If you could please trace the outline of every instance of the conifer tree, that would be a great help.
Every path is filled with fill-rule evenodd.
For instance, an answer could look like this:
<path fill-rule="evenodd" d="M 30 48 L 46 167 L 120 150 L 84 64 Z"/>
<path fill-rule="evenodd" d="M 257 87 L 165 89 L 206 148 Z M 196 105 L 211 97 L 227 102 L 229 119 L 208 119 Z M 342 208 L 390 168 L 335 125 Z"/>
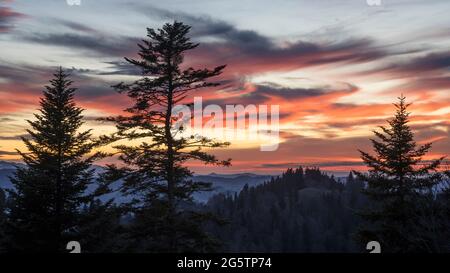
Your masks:
<path fill-rule="evenodd" d="M 5 237 L 4 232 L 4 226 L 5 220 L 6 214 L 5 216 L 6 204 L 6 196 L 2 188 L 0 188 L 0 253 L 4 252 L 3 251 L 2 246 L 3 245 L 2 242 L 3 241 Z"/>
<path fill-rule="evenodd" d="M 0 219 L 3 219 L 1 218 L 4 214 L 3 215 L 6 205 L 6 196 L 2 188 L 0 188 Z"/>
<path fill-rule="evenodd" d="M 135 217 L 134 228 L 131 233 L 139 242 L 137 248 L 141 251 L 204 251 L 212 240 L 201 230 L 201 225 L 206 215 L 186 209 L 186 205 L 192 198 L 192 194 L 197 191 L 209 190 L 211 186 L 207 183 L 194 182 L 189 178 L 193 173 L 183 164 L 189 160 L 198 160 L 202 163 L 229 166 L 230 160 L 221 161 L 214 156 L 205 152 L 204 148 L 225 147 L 228 143 L 215 141 L 206 137 L 197 135 L 185 136 L 183 127 L 173 126 L 177 120 L 172 114 L 175 105 L 182 103 L 188 94 L 199 89 L 215 87 L 220 83 L 207 81 L 212 77 L 220 75 L 225 66 L 218 66 L 211 70 L 207 69 L 182 68 L 184 54 L 199 45 L 191 42 L 188 36 L 190 27 L 180 22 L 166 23 L 161 29 L 147 29 L 149 38 L 139 45 L 139 60 L 124 58 L 142 71 L 142 78 L 129 84 L 121 83 L 115 86 L 116 90 L 127 95 L 134 101 L 134 105 L 126 109 L 127 115 L 107 119 L 116 123 L 118 132 L 115 138 L 133 141 L 141 139 L 138 145 L 119 145 L 115 146 L 125 167 L 109 166 L 108 179 L 122 178 L 124 182 L 121 192 L 134 196 L 134 202 L 129 205 Z"/>
<path fill-rule="evenodd" d="M 411 221 L 416 212 L 422 194 L 432 189 L 441 179 L 441 175 L 436 171 L 444 158 L 425 162 L 422 157 L 431 149 L 431 142 L 418 147 L 414 139 L 414 134 L 408 125 L 410 113 L 406 110 L 410 104 L 406 104 L 406 99 L 402 94 L 398 103 L 394 104 L 396 108 L 395 116 L 388 121 L 389 127 L 380 126 L 381 132 L 374 131 L 375 136 L 379 139 L 371 139 L 374 150 L 374 155 L 361 151 L 361 157 L 369 169 L 368 173 L 355 172 L 358 178 L 367 183 L 367 187 L 364 192 L 374 205 L 361 213 L 362 217 L 372 225 L 360 229 L 359 236 L 362 242 L 366 243 L 373 240 L 379 241 L 384 252 L 408 252 L 421 251 L 417 245 L 411 242 L 409 236 L 415 225 Z"/>
<path fill-rule="evenodd" d="M 98 199 L 96 199 L 84 206 L 81 212 L 82 217 L 80 218 L 79 227 L 80 239 L 79 241 L 82 247 L 82 252 L 101 253 L 111 253 L 120 251 L 126 243 L 121 241 L 121 237 L 123 234 L 123 229 L 121 223 L 121 216 L 122 216 L 120 208 L 115 204 L 114 204 L 112 199 L 105 203 Z"/>
<path fill-rule="evenodd" d="M 93 182 L 94 170 L 90 168 L 93 161 L 104 156 L 103 152 L 92 152 L 101 142 L 92 138 L 90 130 L 79 132 L 80 127 L 83 123 L 82 118 L 82 109 L 76 106 L 74 99 L 74 93 L 76 89 L 71 87 L 72 83 L 67 74 L 60 68 L 55 74 L 49 85 L 45 87 L 40 103 L 39 113 L 34 115 L 35 121 L 27 121 L 32 128 L 27 131 L 30 136 L 21 138 L 29 151 L 18 151 L 26 166 L 18 168 L 15 174 L 11 179 L 14 189 L 8 191 L 11 201 L 6 228 L 8 242 L 6 246 L 9 251 L 48 252 L 57 252 L 66 251 L 65 247 L 68 241 L 81 239 L 79 234 L 82 206 L 91 202 L 93 198 L 105 191 L 104 187 L 99 187 L 87 194 L 87 189 Z"/>

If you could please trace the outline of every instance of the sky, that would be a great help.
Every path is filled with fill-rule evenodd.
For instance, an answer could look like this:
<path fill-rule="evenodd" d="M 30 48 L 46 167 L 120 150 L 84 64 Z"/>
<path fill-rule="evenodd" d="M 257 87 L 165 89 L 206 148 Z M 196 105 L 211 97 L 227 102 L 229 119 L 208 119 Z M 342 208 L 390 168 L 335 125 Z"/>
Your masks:
<path fill-rule="evenodd" d="M 450 150 L 450 18 L 450 1 L 381 0 L 379 5 L 370 5 L 367 0 L 281 1 L 220 0 L 156 1 L 81 0 L 81 5 L 69 5 L 66 0 L 42 0 L 38 1 L 0 0 L 0 160 L 21 160 L 14 149 L 25 149 L 20 139 L 28 127 L 25 119 L 33 119 L 33 115 L 39 107 L 39 97 L 55 69 L 60 66 L 68 70 L 77 88 L 76 103 L 85 109 L 85 128 L 93 129 L 95 135 L 107 134 L 114 131 L 112 124 L 97 122 L 99 117 L 121 114 L 131 104 L 125 95 L 116 93 L 110 86 L 122 81 L 133 81 L 139 72 L 124 61 L 124 57 L 135 57 L 138 50 L 137 44 L 146 37 L 146 28 L 159 28 L 166 22 L 181 21 L 192 26 L 190 37 L 201 45 L 186 54 L 184 66 L 198 68 L 227 64 L 225 71 L 217 80 L 225 84 L 213 89 L 199 91 L 189 97 L 201 96 L 204 104 L 280 105 L 280 130 L 278 150 L 263 153 L 251 133 L 249 138 L 235 141 L 227 148 L 213 151 L 219 158 L 232 158 L 232 167 L 225 168 L 206 167 L 196 162 L 188 162 L 196 173 L 227 173 L 248 172 L 273 174 L 298 165 L 317 166 L 329 171 L 340 173 L 363 168 L 358 150 L 370 151 L 373 131 L 395 113 L 393 104 L 402 93 L 411 104 L 411 124 L 418 143 L 433 142 L 433 147 L 426 159 L 448 155 Z"/>

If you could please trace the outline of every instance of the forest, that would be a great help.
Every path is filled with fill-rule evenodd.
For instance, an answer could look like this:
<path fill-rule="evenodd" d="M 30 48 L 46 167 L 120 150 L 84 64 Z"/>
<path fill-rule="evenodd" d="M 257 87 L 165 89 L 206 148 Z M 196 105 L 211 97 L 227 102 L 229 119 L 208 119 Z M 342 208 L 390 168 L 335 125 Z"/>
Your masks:
<path fill-rule="evenodd" d="M 365 252 L 368 241 L 379 241 L 383 252 L 450 252 L 450 173 L 445 164 L 445 157 L 424 160 L 433 144 L 417 144 L 409 122 L 408 102 L 402 94 L 394 105 L 395 112 L 386 125 L 377 128 L 371 141 L 374 151 L 359 151 L 367 171 L 352 171 L 344 181 L 313 167 L 292 168 L 256 187 L 246 186 L 237 194 L 217 194 L 204 203 L 194 202 L 193 193 L 211 190 L 211 183 L 194 181 L 187 162 L 197 161 L 209 166 L 230 166 L 232 159 L 215 157 L 211 150 L 228 147 L 230 143 L 197 135 L 183 136 L 185 128 L 174 126 L 178 118 L 172 115 L 173 108 L 198 90 L 218 87 L 221 83 L 212 79 L 224 71 L 226 65 L 198 69 L 182 67 L 184 54 L 199 45 L 189 39 L 189 25 L 177 21 L 163 25 L 160 29 L 148 29 L 147 39 L 139 45 L 138 59 L 124 58 L 141 71 L 141 78 L 133 82 L 122 82 L 112 87 L 115 91 L 127 95 L 132 103 L 124 106 L 124 114 L 100 119 L 115 125 L 115 133 L 94 137 L 93 130 L 82 131 L 84 109 L 76 105 L 76 90 L 68 72 L 61 68 L 57 69 L 42 93 L 39 110 L 28 123 L 27 136 L 21 137 L 27 151 L 18 150 L 24 166 L 18 167 L 11 179 L 12 189 L 0 190 L 0 252 L 67 252 L 66 246 L 69 241 L 79 241 L 83 252 L 124 252 L 129 253 L 152 252 L 281 252 L 285 253 L 300 252 Z M 92 168 L 96 161 L 116 155 L 118 163 L 107 164 L 99 174 Z M 128 198 L 120 203 L 100 198 L 114 191 Z M 99 149 L 108 145 L 114 147 L 114 153 Z M 112 184 L 118 182 L 121 186 L 113 188 Z"/>
<path fill-rule="evenodd" d="M 256 187 L 246 187 L 236 196 L 217 195 L 210 199 L 206 207 L 224 219 L 228 219 L 228 224 L 224 226 L 210 226 L 210 232 L 219 238 L 224 244 L 224 251 L 235 252 L 285 252 L 289 253 L 306 252 L 358 252 L 363 251 L 362 245 L 357 244 L 354 237 L 362 220 L 355 213 L 369 203 L 361 191 L 364 187 L 364 183 L 356 179 L 350 174 L 344 183 L 338 182 L 318 169 L 300 169 L 288 169 L 284 174 Z"/>

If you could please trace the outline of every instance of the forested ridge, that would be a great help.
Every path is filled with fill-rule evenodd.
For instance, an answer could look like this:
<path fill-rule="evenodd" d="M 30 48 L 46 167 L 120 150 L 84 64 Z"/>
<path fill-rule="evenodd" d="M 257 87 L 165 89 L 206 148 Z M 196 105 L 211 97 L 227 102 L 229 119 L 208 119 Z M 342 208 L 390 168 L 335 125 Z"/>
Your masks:
<path fill-rule="evenodd" d="M 338 182 L 333 178 L 316 168 L 304 168 L 289 169 L 281 175 L 261 185 L 254 187 L 245 187 L 239 194 L 233 195 L 219 194 L 210 199 L 206 207 L 221 217 L 228 220 L 228 224 L 223 226 L 210 225 L 209 230 L 224 242 L 223 250 L 234 252 L 353 252 L 360 251 L 361 247 L 356 244 L 353 238 L 361 220 L 355 213 L 367 204 L 367 198 L 361 193 L 364 183 L 356 179 L 350 174 L 345 183 Z"/>

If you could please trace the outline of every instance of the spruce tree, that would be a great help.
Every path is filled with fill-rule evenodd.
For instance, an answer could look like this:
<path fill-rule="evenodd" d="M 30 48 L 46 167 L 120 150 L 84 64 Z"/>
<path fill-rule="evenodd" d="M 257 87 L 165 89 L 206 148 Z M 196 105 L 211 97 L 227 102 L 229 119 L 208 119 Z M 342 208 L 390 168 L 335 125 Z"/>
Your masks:
<path fill-rule="evenodd" d="M 4 216 L 4 212 L 6 208 L 6 196 L 2 188 L 0 188 L 0 219 L 4 219 L 2 217 Z"/>
<path fill-rule="evenodd" d="M 6 215 L 5 213 L 6 209 L 6 197 L 5 193 L 1 187 L 0 189 L 0 253 L 4 252 L 3 251 L 2 244 L 3 246 L 3 241 L 5 237 L 4 232 L 4 226 Z"/>
<path fill-rule="evenodd" d="M 379 241 L 384 252 L 407 252 L 422 251 L 418 245 L 413 242 L 410 235 L 415 226 L 413 220 L 424 193 L 428 192 L 440 181 L 441 176 L 437 171 L 443 159 L 442 158 L 428 162 L 423 161 L 423 156 L 431 149 L 431 142 L 420 146 L 415 143 L 413 133 L 408 124 L 410 113 L 406 110 L 410 104 L 406 104 L 406 99 L 402 94 L 398 103 L 394 104 L 396 108 L 395 116 L 388 121 L 389 127 L 380 126 L 381 132 L 374 131 L 375 136 L 379 139 L 370 139 L 373 145 L 374 155 L 360 151 L 362 159 L 369 169 L 368 173 L 356 172 L 358 178 L 368 184 L 363 191 L 372 202 L 372 206 L 366 210 L 361 212 L 361 216 L 367 221 L 367 225 L 360 230 L 359 237 L 362 242 Z"/>
<path fill-rule="evenodd" d="M 79 223 L 80 243 L 82 247 L 82 252 L 101 253 L 119 252 L 123 247 L 122 245 L 126 243 L 121 241 L 121 236 L 123 236 L 123 229 L 121 225 L 121 211 L 119 207 L 113 203 L 113 199 L 105 203 L 98 199 L 96 199 L 84 206 L 81 212 L 82 216 Z"/>
<path fill-rule="evenodd" d="M 15 174 L 11 179 L 14 189 L 8 191 L 11 200 L 9 210 L 6 228 L 8 240 L 6 246 L 9 251 L 44 252 L 57 252 L 66 251 L 65 246 L 69 240 L 81 240 L 79 232 L 82 206 L 91 202 L 93 198 L 104 190 L 101 186 L 87 194 L 87 189 L 93 182 L 94 170 L 90 168 L 94 160 L 101 158 L 104 154 L 92 151 L 101 143 L 92 138 L 90 130 L 79 132 L 80 127 L 83 123 L 82 109 L 76 106 L 74 99 L 74 93 L 76 89 L 71 87 L 72 83 L 67 74 L 60 68 L 55 74 L 49 85 L 45 86 L 40 103 L 39 113 L 34 115 L 35 121 L 27 121 L 32 128 L 27 130 L 29 137 L 21 138 L 29 151 L 18 151 L 26 166 L 18 168 Z"/>
<path fill-rule="evenodd" d="M 135 216 L 131 234 L 136 239 L 138 251 L 206 251 L 212 240 L 201 230 L 201 224 L 207 215 L 189 210 L 186 205 L 191 201 L 193 192 L 210 190 L 210 184 L 191 181 L 192 172 L 183 164 L 189 160 L 197 160 L 206 164 L 229 165 L 229 160 L 221 161 L 214 156 L 205 152 L 204 148 L 225 147 L 228 143 L 215 141 L 206 137 L 197 135 L 185 136 L 183 127 L 174 126 L 177 119 L 171 114 L 176 104 L 182 103 L 189 93 L 199 89 L 215 87 L 218 83 L 208 81 L 209 78 L 220 75 L 225 66 L 218 66 L 211 70 L 207 69 L 182 68 L 184 54 L 199 45 L 191 42 L 188 36 L 190 27 L 180 22 L 166 23 L 161 29 L 147 29 L 148 39 L 139 44 L 139 60 L 124 58 L 142 71 L 142 77 L 136 81 L 128 84 L 122 83 L 115 86 L 116 91 L 127 94 L 134 103 L 130 108 L 126 109 L 127 115 L 108 118 L 108 120 L 115 122 L 118 130 L 115 139 L 140 140 L 139 144 L 133 145 L 126 144 L 115 146 L 125 167 L 120 168 L 114 165 L 109 165 L 108 179 L 123 178 L 122 192 L 133 196 L 135 201 L 128 205 Z"/>

